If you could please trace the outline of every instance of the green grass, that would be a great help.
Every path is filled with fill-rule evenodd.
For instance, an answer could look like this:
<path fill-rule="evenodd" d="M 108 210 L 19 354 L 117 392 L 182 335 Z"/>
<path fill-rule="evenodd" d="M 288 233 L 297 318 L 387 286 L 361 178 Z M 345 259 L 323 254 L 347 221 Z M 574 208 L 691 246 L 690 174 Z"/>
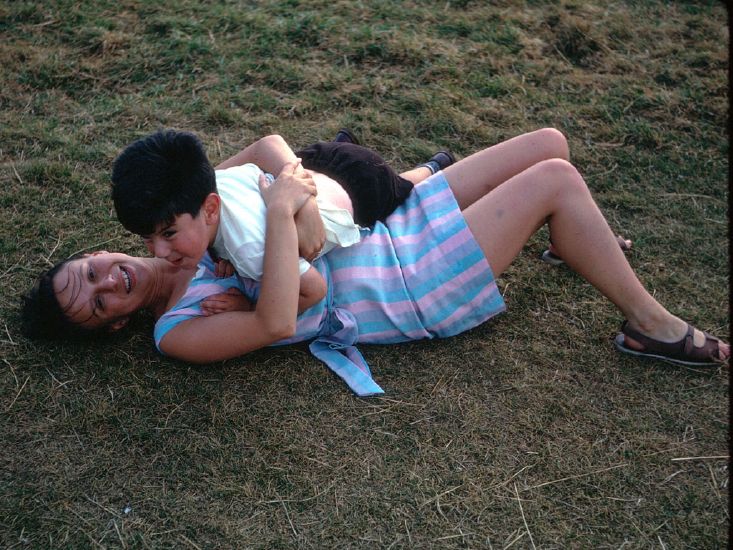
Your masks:
<path fill-rule="evenodd" d="M 379 1 L 194 2 L 59 2 L 0 2 L 0 204 L 3 222 L 0 228 L 0 407 L 0 546 L 18 548 L 274 548 L 303 547 L 724 548 L 729 534 L 727 459 L 672 459 L 728 456 L 728 369 L 688 369 L 631 360 L 614 352 L 610 341 L 621 319 L 615 309 L 567 269 L 553 269 L 536 260 L 548 237 L 542 231 L 499 282 L 510 311 L 485 325 L 453 339 L 361 348 L 387 394 L 382 398 L 358 400 L 301 346 L 266 350 L 210 367 L 193 367 L 161 357 L 153 350 L 150 317 L 143 314 L 122 338 L 85 345 L 30 343 L 18 331 L 17 299 L 42 269 L 78 250 L 117 249 L 143 254 L 141 244 L 116 224 L 108 189 L 111 163 L 124 144 L 159 127 L 185 128 L 201 135 L 215 163 L 266 133 L 278 132 L 296 147 L 331 136 L 344 125 L 402 170 L 444 147 L 461 156 L 526 131 L 553 125 L 568 135 L 573 158 L 614 228 L 636 242 L 629 260 L 656 297 L 680 316 L 721 336 L 728 334 L 728 32 L 725 8 L 718 2 Z"/>

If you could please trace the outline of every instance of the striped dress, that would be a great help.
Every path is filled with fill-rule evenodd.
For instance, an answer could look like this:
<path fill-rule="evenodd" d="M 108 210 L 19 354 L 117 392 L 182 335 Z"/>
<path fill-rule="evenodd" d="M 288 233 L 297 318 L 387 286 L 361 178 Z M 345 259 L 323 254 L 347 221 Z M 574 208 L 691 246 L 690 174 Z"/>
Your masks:
<path fill-rule="evenodd" d="M 379 222 L 355 246 L 334 249 L 313 264 L 327 281 L 328 293 L 323 300 L 299 316 L 295 337 L 276 343 L 280 345 L 313 339 L 310 350 L 340 376 L 359 396 L 384 393 L 372 378 L 365 361 L 354 345 L 358 343 L 395 343 L 425 338 L 452 336 L 474 327 L 504 310 L 505 306 L 487 261 L 468 228 L 444 176 L 439 172 L 414 188 L 407 200 L 383 223 Z M 155 324 L 155 339 L 159 349 L 162 337 L 178 323 L 201 314 L 199 303 L 207 296 L 235 286 L 254 301 L 258 298 L 259 283 L 234 277 L 224 279 L 214 277 L 212 261 L 205 260 L 184 297 Z"/>

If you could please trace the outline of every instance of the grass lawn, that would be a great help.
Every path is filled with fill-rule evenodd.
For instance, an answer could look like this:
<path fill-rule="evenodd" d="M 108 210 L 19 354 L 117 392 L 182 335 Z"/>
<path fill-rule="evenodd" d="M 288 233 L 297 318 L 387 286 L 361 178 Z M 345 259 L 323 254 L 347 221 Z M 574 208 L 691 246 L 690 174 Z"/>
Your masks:
<path fill-rule="evenodd" d="M 31 342 L 19 330 L 18 299 L 42 269 L 76 251 L 103 249 L 145 254 L 140 242 L 117 225 L 109 195 L 110 165 L 122 146 L 162 126 L 189 129 L 202 137 L 215 164 L 262 135 L 280 133 L 295 147 L 331 137 L 344 125 L 400 169 L 408 169 L 443 148 L 461 157 L 523 132 L 551 125 L 566 133 L 573 158 L 615 230 L 635 241 L 628 259 L 655 296 L 676 314 L 721 337 L 729 334 L 728 173 L 728 33 L 726 8 L 719 1 L 481 1 L 293 0 L 253 2 L 29 1 L 0 1 L 0 316 L 0 546 L 7 548 L 389 548 L 725 548 L 728 540 L 729 368 L 690 369 L 634 360 L 615 352 L 611 342 L 621 320 L 619 313 L 574 273 L 539 262 L 548 234 L 539 233 L 500 281 L 509 312 L 459 337 L 394 346 L 360 346 L 386 396 L 359 400 L 302 346 L 265 350 L 209 367 L 195 367 L 161 357 L 152 347 L 152 318 L 143 314 L 121 338 L 84 345 Z"/>

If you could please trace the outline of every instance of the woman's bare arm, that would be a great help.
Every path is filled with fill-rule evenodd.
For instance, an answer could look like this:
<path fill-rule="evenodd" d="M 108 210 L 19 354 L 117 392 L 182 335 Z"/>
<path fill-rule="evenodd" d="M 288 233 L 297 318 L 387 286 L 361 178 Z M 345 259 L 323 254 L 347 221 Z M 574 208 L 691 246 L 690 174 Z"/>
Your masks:
<path fill-rule="evenodd" d="M 300 278 L 300 288 L 298 312 L 301 313 L 319 302 L 326 296 L 327 288 L 326 281 L 317 269 L 311 266 Z"/>
<path fill-rule="evenodd" d="M 279 135 L 269 135 L 256 141 L 235 155 L 227 159 L 215 167 L 217 171 L 249 163 L 255 164 L 263 170 L 277 176 L 286 164 L 296 161 L 297 157 L 284 139 Z M 325 242 L 325 230 L 315 198 L 309 200 L 297 214 L 295 219 L 298 232 L 299 255 L 310 262 L 321 250 Z"/>

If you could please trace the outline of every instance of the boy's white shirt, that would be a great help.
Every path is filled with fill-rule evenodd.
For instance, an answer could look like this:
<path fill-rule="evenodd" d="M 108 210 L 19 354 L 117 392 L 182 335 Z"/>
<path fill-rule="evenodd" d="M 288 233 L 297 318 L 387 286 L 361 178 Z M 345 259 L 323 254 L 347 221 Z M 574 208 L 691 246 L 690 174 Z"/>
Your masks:
<path fill-rule="evenodd" d="M 230 261 L 240 276 L 260 281 L 263 269 L 266 216 L 266 206 L 259 191 L 258 180 L 262 170 L 254 164 L 244 165 L 216 171 L 217 192 L 221 199 L 219 228 L 214 242 L 214 249 L 219 256 Z M 337 247 L 346 247 L 358 243 L 361 237 L 359 226 L 355 224 L 353 217 L 347 210 L 337 207 L 320 197 L 315 198 L 324 224 L 326 239 L 321 255 Z M 299 270 L 301 275 L 310 268 L 310 264 L 300 257 Z"/>

